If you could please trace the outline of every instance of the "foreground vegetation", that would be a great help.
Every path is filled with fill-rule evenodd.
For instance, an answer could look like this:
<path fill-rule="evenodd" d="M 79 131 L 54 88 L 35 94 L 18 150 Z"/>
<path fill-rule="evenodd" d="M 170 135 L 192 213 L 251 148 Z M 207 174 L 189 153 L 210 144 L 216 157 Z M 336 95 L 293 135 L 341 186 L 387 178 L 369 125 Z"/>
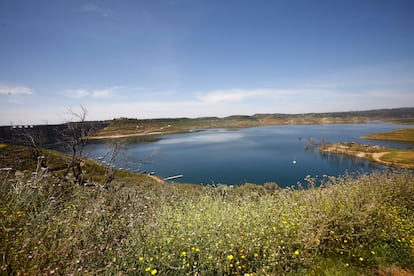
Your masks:
<path fill-rule="evenodd" d="M 113 274 L 118 273 L 148 275 L 267 275 L 271 274 L 356 275 L 371 275 L 377 273 L 400 273 L 414 271 L 414 181 L 412 173 L 401 171 L 337 178 L 325 176 L 320 187 L 315 187 L 315 180 L 307 176 L 304 183 L 309 189 L 280 189 L 274 182 L 260 186 L 247 184 L 240 187 L 220 186 L 206 187 L 181 184 L 159 183 L 145 176 L 118 171 L 107 190 L 98 185 L 87 187 L 64 182 L 39 166 L 37 161 L 24 157 L 22 147 L 2 145 L 0 163 L 0 232 L 1 274 Z M 98 171 L 98 164 L 86 160 L 83 165 Z M 45 158 L 52 158 L 53 152 L 47 152 Z M 19 159 L 10 158 L 18 153 Z M 56 154 L 53 160 L 59 162 Z"/>

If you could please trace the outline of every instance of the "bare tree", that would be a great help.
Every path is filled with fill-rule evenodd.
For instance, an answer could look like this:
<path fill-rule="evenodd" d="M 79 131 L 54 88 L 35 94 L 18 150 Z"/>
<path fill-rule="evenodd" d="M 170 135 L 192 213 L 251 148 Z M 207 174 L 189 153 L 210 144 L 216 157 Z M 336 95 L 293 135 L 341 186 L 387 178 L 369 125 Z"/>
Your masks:
<path fill-rule="evenodd" d="M 42 148 L 46 141 L 46 135 L 42 129 L 31 126 L 32 127 L 27 127 L 13 130 L 11 138 L 14 144 L 26 146 L 29 150 L 33 160 L 37 162 L 41 160 L 42 167 L 47 167 L 44 158 L 38 159 L 42 156 L 44 156 Z"/>
<path fill-rule="evenodd" d="M 86 121 L 87 111 L 86 107 L 80 106 L 80 110 L 76 111 L 71 108 L 68 109 L 69 118 L 66 123 L 55 128 L 53 138 L 54 146 L 58 146 L 62 151 L 64 147 L 69 156 L 63 165 L 56 166 L 56 165 L 51 166 L 47 159 L 42 146 L 45 145 L 46 135 L 41 128 L 25 129 L 21 131 L 16 131 L 16 140 L 18 139 L 20 144 L 27 146 L 30 150 L 31 154 L 41 167 L 50 172 L 56 177 L 66 182 L 75 183 L 81 185 L 97 185 L 94 182 L 87 179 L 86 175 L 91 176 L 92 171 L 86 171 L 87 156 L 85 152 L 85 147 L 88 141 L 88 137 L 99 125 L 95 123 Z M 104 188 L 108 189 L 115 176 L 115 163 L 118 156 L 123 147 L 124 142 L 116 141 L 111 146 L 111 150 L 105 155 L 108 160 L 105 172 Z"/>
<path fill-rule="evenodd" d="M 70 108 L 68 110 L 69 114 L 74 118 L 74 120 L 66 123 L 66 127 L 62 134 L 64 143 L 68 148 L 70 152 L 70 160 L 64 173 L 64 177 L 68 178 L 71 173 L 74 183 L 80 184 L 84 184 L 84 173 L 82 169 L 83 164 L 84 152 L 85 145 L 86 145 L 88 136 L 91 130 L 91 126 L 85 123 L 86 119 L 87 111 L 82 105 L 80 112 L 76 112 Z"/>
<path fill-rule="evenodd" d="M 118 156 L 124 146 L 124 142 L 115 142 L 114 144 L 113 142 L 110 152 L 108 152 L 107 156 L 109 156 L 109 160 L 108 160 L 106 169 L 105 174 L 105 181 L 104 188 L 109 190 L 109 186 L 114 179 L 116 170 L 115 167 L 115 163 Z"/>

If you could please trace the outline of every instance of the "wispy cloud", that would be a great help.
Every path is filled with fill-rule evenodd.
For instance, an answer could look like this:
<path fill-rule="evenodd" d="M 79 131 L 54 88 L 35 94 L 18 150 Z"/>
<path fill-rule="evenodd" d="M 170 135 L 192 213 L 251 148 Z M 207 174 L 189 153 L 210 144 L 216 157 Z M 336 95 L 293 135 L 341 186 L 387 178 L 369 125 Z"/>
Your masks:
<path fill-rule="evenodd" d="M 88 3 L 81 6 L 80 11 L 86 13 L 94 13 L 99 15 L 105 17 L 109 16 L 109 10 L 106 9 L 99 6 L 95 4 Z"/>
<path fill-rule="evenodd" d="M 0 101 L 0 124 L 7 124 L 11 121 L 38 123 L 46 118 L 50 122 L 62 122 L 62 117 L 56 116 L 64 111 L 68 105 L 77 106 L 81 103 L 88 109 L 88 120 L 100 120 L 120 117 L 141 118 L 192 117 L 215 116 L 221 117 L 238 114 L 251 115 L 257 113 L 298 113 L 364 110 L 386 108 L 409 107 L 414 103 L 413 82 L 413 72 L 404 66 L 359 67 L 332 73 L 308 80 L 303 79 L 275 87 L 241 87 L 206 90 L 195 89 L 193 94 L 190 90 L 184 91 L 135 86 L 83 87 L 66 90 L 58 95 L 41 95 L 37 92 L 35 97 L 26 97 L 35 94 L 34 90 L 26 86 L 8 85 L 0 83 L 0 95 L 4 101 Z M 11 98 L 7 95 L 16 95 Z M 18 105 L 7 103 L 20 103 Z"/>
<path fill-rule="evenodd" d="M 34 93 L 33 89 L 30 88 L 25 86 L 12 86 L 4 84 L 0 84 L 0 95 L 10 95 L 8 96 L 17 95 L 33 95 Z"/>
<path fill-rule="evenodd" d="M 238 102 L 243 101 L 250 98 L 272 98 L 283 97 L 288 95 L 292 96 L 299 93 L 299 91 L 292 89 L 283 90 L 281 89 L 229 89 L 225 90 L 218 90 L 207 92 L 197 98 L 203 102 L 211 103 L 230 102 Z"/>
<path fill-rule="evenodd" d="M 101 89 L 83 89 L 83 88 L 67 90 L 64 93 L 65 96 L 73 98 L 79 98 L 77 99 L 84 98 L 94 98 L 98 99 L 99 98 L 103 99 L 106 98 L 110 98 L 117 94 L 123 87 L 119 86 L 114 86 L 116 87 L 112 87 Z"/>

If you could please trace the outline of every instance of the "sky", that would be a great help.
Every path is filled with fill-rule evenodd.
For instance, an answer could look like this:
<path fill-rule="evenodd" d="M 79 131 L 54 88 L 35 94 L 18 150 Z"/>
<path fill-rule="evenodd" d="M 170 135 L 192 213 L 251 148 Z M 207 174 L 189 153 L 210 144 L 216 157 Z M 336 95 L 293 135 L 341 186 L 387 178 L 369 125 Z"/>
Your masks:
<path fill-rule="evenodd" d="M 414 1 L 410 0 L 101 0 L 0 0 L 0 125 L 63 123 L 72 119 L 69 110 L 80 112 L 82 105 L 87 111 L 87 120 L 104 120 L 122 117 L 135 118 L 162 118 L 246 115 L 261 113 L 299 113 L 367 110 L 385 108 L 414 107 Z"/>

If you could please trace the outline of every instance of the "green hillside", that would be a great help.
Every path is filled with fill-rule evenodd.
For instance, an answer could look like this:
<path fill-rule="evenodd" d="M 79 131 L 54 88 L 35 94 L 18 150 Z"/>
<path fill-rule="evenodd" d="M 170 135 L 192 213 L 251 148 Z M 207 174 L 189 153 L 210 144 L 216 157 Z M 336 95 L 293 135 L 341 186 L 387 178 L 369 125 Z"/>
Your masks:
<path fill-rule="evenodd" d="M 366 111 L 346 112 L 322 113 L 292 114 L 259 114 L 248 116 L 237 115 L 221 118 L 216 117 L 190 118 L 149 119 L 142 120 L 138 119 L 121 118 L 108 121 L 109 125 L 90 136 L 90 138 L 115 138 L 133 136 L 140 136 L 158 134 L 165 134 L 186 132 L 212 128 L 239 128 L 270 125 L 303 124 L 321 124 L 344 123 L 361 123 L 373 121 L 388 121 L 396 123 L 410 123 L 414 122 L 414 108 L 401 108 L 399 109 L 386 109 Z"/>
<path fill-rule="evenodd" d="M 84 186 L 63 182 L 47 169 L 37 166 L 37 161 L 21 147 L 2 145 L 0 149 L 0 268 L 3 275 L 83 274 L 128 275 L 409 275 L 414 272 L 414 180 L 412 173 L 400 171 L 339 178 L 324 176 L 322 187 L 315 187 L 315 180 L 308 177 L 303 183 L 308 189 L 279 188 L 274 182 L 260 186 L 249 184 L 237 187 L 219 185 L 206 187 L 158 182 L 147 176 L 118 171 L 108 189 L 102 188 L 97 177 L 99 165 L 86 159 L 83 166 L 96 185 Z M 45 151 L 45 158 L 55 165 L 65 162 L 66 157 L 55 152 Z"/>

